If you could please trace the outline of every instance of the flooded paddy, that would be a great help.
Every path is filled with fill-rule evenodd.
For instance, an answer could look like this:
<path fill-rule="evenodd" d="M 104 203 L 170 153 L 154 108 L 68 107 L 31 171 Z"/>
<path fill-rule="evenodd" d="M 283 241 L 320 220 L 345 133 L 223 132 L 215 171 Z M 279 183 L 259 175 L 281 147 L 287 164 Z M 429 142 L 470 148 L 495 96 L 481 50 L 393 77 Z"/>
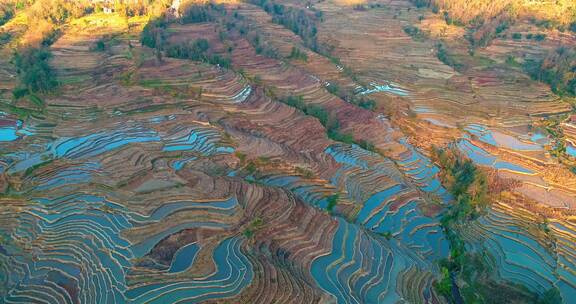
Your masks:
<path fill-rule="evenodd" d="M 537 92 L 497 78 L 484 68 L 459 72 L 437 59 L 433 42 L 409 38 L 402 26 L 416 22 L 422 12 L 405 0 L 359 10 L 338 0 L 309 3 L 293 1 L 284 9 L 303 9 L 301 16 L 323 16 L 315 26 L 319 46 L 331 46 L 330 56 L 312 48 L 309 41 L 276 21 L 269 10 L 247 2 L 225 4 L 222 14 L 200 23 L 166 23 L 166 47 L 161 55 L 136 40 L 148 20 L 131 18 L 109 23 L 96 22 L 116 15 L 89 16 L 63 30 L 51 49 L 61 91 L 41 96 L 44 109 L 17 99 L 18 114 L 0 113 L 0 300 L 9 303 L 325 303 L 445 303 L 435 286 L 444 276 L 441 261 L 454 255 L 442 219 L 456 201 L 440 178 L 443 170 L 429 156 L 430 145 L 450 143 L 482 169 L 497 169 L 499 177 L 515 179 L 509 192 L 561 209 L 576 206 L 566 175 L 544 176 L 539 168 L 557 169 L 545 153 L 551 139 L 544 132 L 526 131 L 534 113 L 563 112 L 565 106 L 547 99 L 540 86 Z M 496 203 L 461 229 L 467 251 L 482 254 L 495 279 L 525 286 L 528 291 L 539 296 L 556 287 L 565 301 L 576 295 L 575 227 L 568 221 L 551 217 L 547 223 L 529 212 Z M 225 61 L 214 65 L 208 54 L 200 61 L 165 56 L 169 47 L 195 41 L 200 37 L 207 39 L 209 52 Z M 374 109 L 368 109 L 347 101 L 346 94 L 374 99 Z M 305 105 L 298 108 L 285 100 L 294 96 Z M 102 41 L 106 50 L 93 50 Z M 539 102 L 537 110 L 524 105 Z M 231 19 L 236 29 L 225 29 Z M 101 37 L 107 31 L 115 35 Z"/>
<path fill-rule="evenodd" d="M 23 123 L 22 120 L 7 117 L 4 113 L 0 111 L 0 143 L 11 142 L 16 140 L 25 136 L 32 135 L 32 132 L 23 127 Z"/>
<path fill-rule="evenodd" d="M 470 124 L 464 129 L 471 134 L 478 137 L 482 141 L 488 144 L 495 146 L 507 148 L 512 150 L 525 151 L 539 151 L 544 148 L 540 145 L 534 141 L 539 141 L 537 140 L 545 141 L 545 137 L 539 133 L 533 135 L 530 140 L 534 142 L 525 142 L 521 141 L 515 137 L 498 131 L 493 131 L 482 125 L 474 124 Z"/>
<path fill-rule="evenodd" d="M 501 169 L 526 174 L 532 174 L 536 173 L 531 170 L 515 164 L 505 161 L 501 160 L 496 156 L 492 155 L 486 151 L 481 148 L 474 145 L 467 139 L 461 139 L 457 144 L 458 149 L 477 164 L 492 167 L 496 169 Z"/>
<path fill-rule="evenodd" d="M 470 241 L 471 246 L 480 244 L 491 254 L 495 268 L 501 276 L 510 280 L 518 281 L 531 288 L 543 292 L 549 289 L 554 285 L 558 287 L 563 297 L 569 298 L 575 294 L 576 286 L 573 282 L 574 272 L 571 266 L 566 267 L 572 258 L 572 254 L 567 251 L 554 249 L 552 244 L 545 242 L 535 235 L 530 233 L 535 231 L 536 223 L 532 222 L 530 218 L 515 212 L 511 212 L 505 206 L 497 205 L 487 215 L 482 217 L 465 235 Z M 557 222 L 552 225 L 551 233 L 561 240 L 568 235 L 560 232 L 569 232 L 564 225 Z"/>
<path fill-rule="evenodd" d="M 392 83 L 388 83 L 381 85 L 377 83 L 370 83 L 368 87 L 366 88 L 362 88 L 359 90 L 357 90 L 358 94 L 363 95 L 368 95 L 373 93 L 382 92 L 404 97 L 409 95 L 409 91 L 398 86 Z"/>

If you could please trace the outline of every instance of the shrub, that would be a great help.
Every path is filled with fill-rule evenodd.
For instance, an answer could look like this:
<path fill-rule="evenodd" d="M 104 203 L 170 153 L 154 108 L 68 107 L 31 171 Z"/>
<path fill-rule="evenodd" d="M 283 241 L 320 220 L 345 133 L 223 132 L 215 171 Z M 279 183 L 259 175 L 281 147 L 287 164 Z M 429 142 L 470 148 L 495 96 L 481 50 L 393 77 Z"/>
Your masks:
<path fill-rule="evenodd" d="M 425 39 L 428 37 L 428 33 L 421 31 L 418 27 L 410 25 L 406 25 L 403 29 L 405 33 L 412 37 L 412 38 L 416 40 L 421 39 Z"/>
<path fill-rule="evenodd" d="M 519 65 L 514 56 L 510 54 L 508 54 L 506 58 L 506 64 L 513 66 L 517 66 Z"/>
<path fill-rule="evenodd" d="M 4 24 L 14 16 L 14 11 L 11 5 L 7 5 L 0 4 L 0 25 L 2 25 Z"/>
<path fill-rule="evenodd" d="M 499 34 L 503 32 L 509 28 L 509 23 L 507 22 L 503 22 L 497 25 L 495 32 L 497 34 Z"/>
<path fill-rule="evenodd" d="M 329 130 L 328 131 L 328 136 L 330 139 L 348 144 L 353 144 L 355 143 L 354 139 L 352 135 L 347 133 L 341 133 L 337 128 L 333 128 Z"/>
<path fill-rule="evenodd" d="M 290 54 L 288 58 L 291 59 L 306 61 L 307 61 L 308 58 L 306 53 L 302 51 L 298 48 L 294 47 L 293 46 Z"/>
<path fill-rule="evenodd" d="M 449 53 L 446 47 L 442 43 L 438 43 L 437 46 L 437 58 L 445 64 L 452 67 L 453 68 L 458 71 L 464 68 L 464 65 L 460 63 L 455 59 L 453 55 Z"/>
<path fill-rule="evenodd" d="M 334 83 L 331 83 L 327 85 L 326 89 L 327 89 L 329 93 L 336 95 L 339 91 L 339 87 L 338 85 Z"/>
<path fill-rule="evenodd" d="M 290 96 L 284 100 L 284 103 L 303 111 L 306 105 L 305 104 L 302 96 Z"/>
<path fill-rule="evenodd" d="M 52 30 L 44 36 L 41 42 L 41 45 L 47 47 L 53 44 L 61 35 L 62 34 L 60 30 Z"/>
<path fill-rule="evenodd" d="M 94 51 L 103 52 L 106 48 L 105 42 L 101 39 L 97 41 L 94 47 Z"/>
<path fill-rule="evenodd" d="M 327 209 L 329 212 L 333 212 L 333 211 L 336 206 L 338 202 L 339 196 L 338 194 L 333 194 L 335 195 L 330 195 L 327 199 Z"/>
<path fill-rule="evenodd" d="M 546 37 L 546 35 L 541 33 L 539 33 L 535 35 L 534 38 L 535 40 L 539 41 L 543 41 Z"/>
<path fill-rule="evenodd" d="M 12 35 L 10 33 L 6 32 L 0 32 L 0 44 L 3 44 L 9 41 L 12 37 Z"/>
<path fill-rule="evenodd" d="M 15 99 L 18 99 L 25 96 L 29 94 L 29 90 L 27 88 L 21 87 L 17 87 L 13 89 L 12 93 Z"/>
<path fill-rule="evenodd" d="M 374 100 L 370 99 L 363 99 L 357 104 L 361 107 L 367 110 L 371 110 L 371 111 L 375 109 L 376 108 L 376 104 Z"/>
<path fill-rule="evenodd" d="M 514 40 L 518 40 L 522 39 L 522 34 L 520 33 L 514 33 L 513 32 L 512 37 Z"/>
<path fill-rule="evenodd" d="M 231 59 L 226 57 L 222 57 L 218 55 L 212 55 L 208 60 L 207 62 L 211 64 L 217 65 L 223 68 L 228 69 L 231 67 Z"/>
<path fill-rule="evenodd" d="M 430 4 L 430 0 L 411 0 L 411 1 L 416 7 L 420 8 L 424 7 L 428 7 Z"/>

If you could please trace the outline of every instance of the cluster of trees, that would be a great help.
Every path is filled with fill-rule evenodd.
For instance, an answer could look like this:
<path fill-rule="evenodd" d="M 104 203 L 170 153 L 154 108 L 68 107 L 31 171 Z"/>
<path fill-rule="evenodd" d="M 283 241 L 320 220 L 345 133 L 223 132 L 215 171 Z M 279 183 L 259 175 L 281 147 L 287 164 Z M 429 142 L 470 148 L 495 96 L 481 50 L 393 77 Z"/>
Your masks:
<path fill-rule="evenodd" d="M 356 140 L 351 134 L 343 133 L 340 129 L 340 124 L 338 119 L 334 116 L 329 114 L 329 112 L 324 108 L 318 105 L 310 104 L 305 103 L 302 96 L 290 96 L 280 100 L 286 104 L 302 111 L 304 114 L 312 116 L 318 119 L 320 123 L 324 126 L 327 131 L 327 134 L 330 139 L 348 144 L 355 144 L 371 152 L 376 152 L 375 146 L 366 140 Z"/>
<path fill-rule="evenodd" d="M 432 9 L 434 13 L 442 12 L 446 21 L 448 24 L 463 25 L 467 25 L 474 22 L 478 22 L 479 19 L 490 19 L 499 15 L 510 7 L 510 3 L 516 0 L 503 0 L 499 1 L 479 0 L 474 1 L 458 0 L 410 0 L 416 7 L 428 7 Z"/>
<path fill-rule="evenodd" d="M 223 4 L 216 4 L 212 2 L 209 2 L 204 5 L 193 4 L 183 8 L 182 11 L 182 15 L 180 21 L 185 24 L 192 23 L 197 23 L 213 21 L 216 14 L 226 14 L 225 8 Z"/>
<path fill-rule="evenodd" d="M 576 14 L 572 14 L 576 9 L 576 2 L 571 0 L 567 1 L 563 0 L 527 5 L 527 1 L 517 0 L 491 1 L 479 0 L 474 1 L 460 0 L 410 0 L 418 7 L 431 7 L 434 11 L 443 13 L 447 23 L 468 26 L 468 32 L 467 37 L 470 43 L 472 53 L 476 47 L 486 47 L 495 37 L 505 36 L 504 31 L 519 18 L 523 17 L 528 18 L 537 25 L 548 28 L 568 29 L 576 31 Z M 576 96 L 576 52 L 574 48 L 560 47 L 541 60 L 527 60 L 522 67 L 532 78 L 549 84 L 554 92 L 560 95 Z M 465 68 L 449 51 L 444 44 L 440 43 L 437 46 L 437 56 L 441 61 L 459 71 Z M 511 33 L 511 39 L 518 40 L 525 38 L 536 41 L 543 41 L 547 36 L 543 33 L 531 34 Z M 419 35 L 418 30 L 407 26 L 404 31 L 413 37 Z"/>
<path fill-rule="evenodd" d="M 161 50 L 166 40 L 167 36 L 167 32 L 166 31 L 168 22 L 164 18 L 160 17 L 161 18 L 156 18 L 149 21 L 142 30 L 140 40 L 143 45 L 152 48 Z"/>
<path fill-rule="evenodd" d="M 358 106 L 362 108 L 370 111 L 375 110 L 376 106 L 376 102 L 372 99 L 368 98 L 364 96 L 359 96 L 352 94 L 348 96 L 350 97 L 344 97 L 345 100 L 349 101 L 349 102 Z"/>
<path fill-rule="evenodd" d="M 339 198 L 339 194 L 334 194 L 327 197 L 327 208 L 328 212 L 333 212 L 338 203 Z"/>
<path fill-rule="evenodd" d="M 479 47 L 485 47 L 495 38 L 504 35 L 503 31 L 507 30 L 512 22 L 512 18 L 507 13 L 503 13 L 490 19 L 477 18 L 472 21 L 469 25 L 469 29 L 467 35 L 468 40 L 470 44 L 472 50 Z"/>
<path fill-rule="evenodd" d="M 458 226 L 477 217 L 488 202 L 488 184 L 486 178 L 469 159 L 465 159 L 456 151 L 432 147 L 432 159 L 441 167 L 440 178 L 447 189 L 454 197 L 455 201 L 444 214 L 440 221 L 450 245 L 450 254 L 449 258 L 440 262 L 442 273 L 442 279 L 435 286 L 437 291 L 452 303 L 462 302 L 462 299 L 456 299 L 462 295 L 453 292 L 455 288 L 455 276 L 462 272 L 463 268 L 476 264 L 472 262 L 471 256 L 466 254 L 466 249 L 463 241 L 458 234 Z M 466 300 L 475 300 L 463 302 L 475 303 L 476 295 L 469 295 Z M 474 271 L 481 271 L 483 267 L 482 262 L 475 266 Z"/>
<path fill-rule="evenodd" d="M 279 59 L 281 57 L 279 51 L 273 45 L 261 38 L 259 31 L 254 27 L 250 25 L 249 21 L 243 16 L 234 11 L 230 16 L 227 16 L 226 27 L 228 31 L 236 30 L 241 36 L 245 37 L 255 50 L 257 54 L 265 56 L 271 58 Z"/>
<path fill-rule="evenodd" d="M 26 8 L 28 16 L 34 20 L 45 20 L 55 24 L 61 24 L 71 17 L 78 17 L 87 13 L 103 11 L 104 7 L 109 8 L 120 15 L 130 17 L 134 16 L 151 15 L 159 16 L 166 8 L 170 6 L 172 2 L 171 0 L 114 0 L 109 2 L 88 0 L 5 0 L 5 5 L 0 4 L 0 11 L 2 11 L 2 7 L 6 6 L 11 7 L 13 11 L 16 10 Z"/>
<path fill-rule="evenodd" d="M 530 20 L 538 26 L 549 28 L 556 28 L 562 31 L 570 29 L 576 30 L 576 1 L 570 0 L 544 1 L 539 2 L 520 0 L 502 0 L 498 1 L 486 0 L 410 0 L 418 7 L 430 7 L 434 13 L 442 13 L 447 24 L 451 24 L 468 27 L 469 31 L 468 36 L 472 49 L 486 46 L 519 18 L 525 18 Z"/>
<path fill-rule="evenodd" d="M 231 59 L 222 57 L 218 55 L 209 53 L 210 46 L 208 40 L 200 38 L 194 41 L 181 43 L 182 44 L 171 45 L 166 48 L 166 55 L 170 57 L 182 59 L 187 59 L 204 62 L 212 64 L 217 65 L 224 68 L 231 68 Z"/>
<path fill-rule="evenodd" d="M 30 24 L 34 24 L 31 22 L 47 22 L 56 25 L 64 24 L 69 18 L 77 18 L 93 11 L 93 7 L 91 1 L 85 0 L 74 1 L 58 0 L 36 0 L 31 6 L 26 9 Z"/>
<path fill-rule="evenodd" d="M 25 14 L 28 20 L 29 28 L 21 40 L 22 43 L 33 47 L 43 46 L 47 46 L 54 42 L 59 35 L 58 29 L 62 25 L 66 23 L 71 19 L 78 18 L 90 13 L 102 11 L 104 7 L 110 8 L 121 15 L 126 16 L 147 15 L 160 15 L 171 4 L 172 0 L 115 0 L 107 3 L 98 1 L 88 0 L 4 0 L 0 2 L 0 24 L 4 23 L 20 10 L 25 10 Z"/>
<path fill-rule="evenodd" d="M 320 14 L 306 11 L 306 10 L 280 4 L 269 0 L 250 0 L 251 3 L 261 7 L 273 17 L 273 22 L 282 25 L 301 37 L 307 47 L 317 52 L 319 51 L 319 46 L 317 38 L 317 29 L 316 25 Z"/>
<path fill-rule="evenodd" d="M 369 9 L 379 8 L 382 7 L 382 4 L 378 3 L 372 3 L 368 5 L 361 4 L 357 4 L 353 6 L 353 9 L 357 11 L 365 11 Z"/>
<path fill-rule="evenodd" d="M 18 5 L 15 0 L 5 0 L 4 2 L 0 2 L 0 26 L 5 24 L 7 22 L 15 15 L 16 9 Z M 9 33 L 5 32 L 0 32 L 0 46 L 11 39 L 11 35 Z"/>
<path fill-rule="evenodd" d="M 279 59 L 281 57 L 279 51 L 273 45 L 261 38 L 261 36 L 257 29 L 251 26 L 247 20 L 236 12 L 232 13 L 232 17 L 226 24 L 228 31 L 232 29 L 236 29 L 240 35 L 246 38 L 257 54 L 265 56 L 271 58 Z"/>
<path fill-rule="evenodd" d="M 525 35 L 525 38 L 531 40 L 541 41 L 545 40 L 546 36 L 546 34 L 541 33 L 535 34 L 529 33 Z M 521 33 L 519 33 L 515 32 L 517 33 L 512 33 L 511 37 L 515 40 L 521 40 L 523 36 Z"/>
<path fill-rule="evenodd" d="M 576 48 L 570 48 L 563 46 L 548 54 L 544 59 L 538 60 L 526 60 L 523 66 L 525 70 L 532 78 L 549 84 L 554 92 L 559 95 L 576 96 Z"/>
<path fill-rule="evenodd" d="M 51 56 L 50 51 L 46 48 L 24 48 L 14 55 L 14 62 L 16 66 L 20 82 L 20 86 L 15 91 L 15 96 L 20 97 L 30 92 L 47 93 L 58 85 L 55 74 L 49 64 L 49 60 Z"/>
<path fill-rule="evenodd" d="M 14 16 L 15 14 L 16 9 L 19 5 L 16 1 L 12 0 L 6 0 L 2 2 L 0 2 L 0 25 L 4 24 Z"/>
<path fill-rule="evenodd" d="M 417 27 L 412 25 L 407 25 L 403 27 L 404 32 L 410 36 L 415 40 L 419 40 L 428 38 L 429 34 L 429 33 L 426 32 L 421 30 Z"/>
<path fill-rule="evenodd" d="M 25 11 L 30 27 L 23 37 L 21 41 L 25 44 L 31 47 L 47 46 L 54 42 L 59 35 L 58 28 L 72 18 L 78 18 L 92 11 L 92 5 L 90 1 L 86 0 L 73 1 L 59 0 L 37 0 L 35 1 L 30 1 L 26 4 Z"/>
<path fill-rule="evenodd" d="M 0 32 L 0 45 L 1 45 L 8 42 L 12 37 L 12 35 L 10 33 L 6 32 Z"/>
<path fill-rule="evenodd" d="M 231 68 L 231 59 L 215 54 L 210 54 L 210 46 L 208 40 L 204 39 L 198 39 L 194 41 L 190 41 L 177 44 L 169 44 L 167 40 L 168 36 L 167 27 L 170 22 L 165 16 L 163 16 L 150 20 L 143 30 L 140 39 L 142 45 L 155 49 L 157 57 L 161 59 L 163 50 L 168 57 L 183 59 L 187 59 L 209 63 L 225 68 Z M 196 23 L 213 21 L 217 15 L 226 15 L 226 11 L 223 5 L 208 2 L 204 5 L 194 4 L 181 8 L 182 12 L 179 22 L 186 23 Z M 221 39 L 224 39 L 225 33 L 221 33 Z"/>
<path fill-rule="evenodd" d="M 459 230 L 469 222 L 476 219 L 490 203 L 490 187 L 487 176 L 474 165 L 470 160 L 465 158 L 457 151 L 451 149 L 447 150 L 433 147 L 431 152 L 432 159 L 441 167 L 440 178 L 447 189 L 453 196 L 455 201 L 444 214 L 440 221 L 450 245 L 450 257 L 440 261 L 441 277 L 435 284 L 435 289 L 451 303 L 525 303 L 544 304 L 561 303 L 562 301 L 559 291 L 555 288 L 549 290 L 541 296 L 531 292 L 526 287 L 516 284 L 511 284 L 495 276 L 490 264 L 485 262 L 490 259 L 483 253 L 467 252 L 464 241 L 460 236 Z"/>
<path fill-rule="evenodd" d="M 355 94 L 353 91 L 349 90 L 340 89 L 340 87 L 335 83 L 330 83 L 326 88 L 328 92 L 339 97 L 344 100 L 350 103 L 370 111 L 374 110 L 376 107 L 376 102 L 372 99 L 365 96 Z M 358 80 L 354 79 L 356 81 Z"/>
<path fill-rule="evenodd" d="M 472 219 L 478 216 L 479 212 L 487 206 L 488 202 L 488 184 L 486 176 L 472 163 L 472 161 L 463 157 L 456 151 L 442 149 L 433 147 L 432 151 L 433 159 L 438 163 L 442 170 L 441 171 L 440 177 L 444 184 L 456 200 L 456 208 L 451 209 L 450 216 L 459 221 Z"/>
<path fill-rule="evenodd" d="M 312 105 L 305 103 L 302 96 L 290 96 L 282 100 L 286 104 L 300 110 L 305 113 L 304 114 L 316 117 L 320 122 L 323 126 L 332 128 L 337 123 L 333 117 L 330 117 L 328 113 L 325 109 L 320 106 L 312 104 Z"/>
<path fill-rule="evenodd" d="M 115 12 L 123 16 L 129 17 L 149 15 L 154 16 L 159 16 L 164 12 L 166 8 L 170 6 L 172 2 L 171 0 L 114 0 L 111 8 L 113 8 Z M 101 4 L 97 2 L 95 9 L 97 11 L 101 11 L 103 8 Z"/>
<path fill-rule="evenodd" d="M 210 47 L 209 42 L 205 39 L 196 39 L 198 40 L 185 42 L 181 44 L 176 45 L 172 45 L 168 48 L 166 52 L 169 57 L 180 58 L 185 58 L 199 61 L 203 58 Z"/>
<path fill-rule="evenodd" d="M 576 15 L 573 13 L 576 8 L 576 3 L 572 0 L 540 1 L 512 0 L 501 0 L 497 1 L 487 0 L 411 0 L 412 3 L 418 7 L 430 7 L 435 12 L 442 12 L 445 16 L 447 20 L 457 24 L 467 25 L 481 21 L 488 21 L 502 15 L 506 15 L 514 19 L 522 17 L 531 19 L 538 25 L 548 27 L 555 27 L 564 30 L 569 28 L 576 20 Z"/>

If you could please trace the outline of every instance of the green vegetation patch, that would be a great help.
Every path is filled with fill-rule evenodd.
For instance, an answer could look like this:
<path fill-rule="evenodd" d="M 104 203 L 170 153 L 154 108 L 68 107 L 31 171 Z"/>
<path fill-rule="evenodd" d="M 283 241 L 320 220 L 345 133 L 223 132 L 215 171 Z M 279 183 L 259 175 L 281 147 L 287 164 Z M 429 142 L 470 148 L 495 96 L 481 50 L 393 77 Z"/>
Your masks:
<path fill-rule="evenodd" d="M 301 37 L 307 47 L 316 52 L 320 52 L 317 36 L 318 31 L 316 24 L 318 20 L 323 15 L 319 12 L 312 13 L 313 11 L 301 9 L 296 7 L 288 6 L 268 0 L 250 0 L 249 2 L 263 8 L 266 12 L 272 16 L 273 22 L 281 25 L 289 29 L 296 34 Z"/>
<path fill-rule="evenodd" d="M 258 217 L 253 220 L 250 223 L 244 230 L 243 233 L 246 238 L 251 238 L 254 236 L 255 232 L 264 227 L 264 221 L 259 217 Z"/>
<path fill-rule="evenodd" d="M 180 19 L 181 22 L 185 24 L 196 23 L 209 22 L 215 20 L 214 16 L 218 14 L 222 15 L 226 13 L 225 8 L 223 4 L 218 4 L 211 2 L 209 2 L 204 5 L 194 4 L 189 6 L 185 8 L 182 16 Z"/>
<path fill-rule="evenodd" d="M 505 303 L 561 303 L 560 295 L 557 289 L 551 289 L 541 297 L 530 291 L 524 286 L 498 279 L 494 277 L 495 270 L 491 269 L 487 261 L 492 258 L 485 253 L 467 252 L 464 241 L 459 234 L 459 230 L 470 222 L 476 220 L 489 205 L 490 199 L 488 191 L 488 183 L 486 175 L 474 165 L 471 160 L 466 159 L 454 150 L 446 150 L 433 147 L 432 152 L 432 157 L 441 169 L 440 178 L 447 189 L 455 198 L 454 202 L 442 216 L 441 223 L 450 245 L 450 254 L 448 258 L 440 261 L 441 277 L 434 285 L 437 292 L 442 295 L 451 303 Z"/>
<path fill-rule="evenodd" d="M 170 57 L 182 59 L 187 59 L 204 62 L 219 66 L 225 68 L 231 68 L 231 59 L 226 57 L 222 57 L 216 54 L 210 54 L 209 50 L 210 48 L 209 42 L 205 39 L 201 38 L 194 41 L 190 41 L 181 43 L 176 45 L 171 45 L 167 48 L 166 53 L 167 56 Z"/>
<path fill-rule="evenodd" d="M 339 194 L 332 194 L 334 195 L 330 195 L 327 199 L 327 210 L 332 213 L 337 205 L 338 203 L 339 198 Z"/>
<path fill-rule="evenodd" d="M 429 38 L 429 33 L 421 30 L 417 27 L 412 25 L 407 25 L 403 27 L 404 32 L 410 36 L 415 40 L 419 41 L 420 40 L 424 40 L 428 38 Z"/>
<path fill-rule="evenodd" d="M 457 60 L 455 55 L 450 52 L 449 51 L 443 43 L 438 43 L 436 46 L 437 51 L 436 54 L 438 59 L 445 64 L 453 68 L 457 71 L 461 71 L 463 70 L 465 66 L 461 62 Z"/>
<path fill-rule="evenodd" d="M 534 79 L 549 84 L 553 92 L 561 96 L 576 96 L 576 48 L 563 46 L 551 52 L 544 59 L 526 60 L 523 66 L 524 70 Z"/>
<path fill-rule="evenodd" d="M 288 59 L 292 59 L 296 60 L 307 61 L 308 59 L 308 58 L 307 54 L 296 47 L 292 47 L 292 49 Z"/>
<path fill-rule="evenodd" d="M 55 73 L 48 63 L 52 55 L 50 51 L 46 48 L 25 48 L 16 52 L 14 56 L 14 62 L 16 66 L 20 82 L 20 88 L 25 88 L 32 92 L 47 93 L 54 89 L 58 84 Z"/>

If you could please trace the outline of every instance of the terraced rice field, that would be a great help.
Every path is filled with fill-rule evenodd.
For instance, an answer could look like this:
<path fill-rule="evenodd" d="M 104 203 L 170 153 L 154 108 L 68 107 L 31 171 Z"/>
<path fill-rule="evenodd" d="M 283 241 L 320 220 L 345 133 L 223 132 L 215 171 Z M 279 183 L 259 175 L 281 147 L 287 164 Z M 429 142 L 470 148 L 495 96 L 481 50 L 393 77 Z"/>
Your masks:
<path fill-rule="evenodd" d="M 434 286 L 443 278 L 440 262 L 453 254 L 441 219 L 456 199 L 440 179 L 440 166 L 429 157 L 432 144 L 452 146 L 484 170 L 494 172 L 497 177 L 516 181 L 511 192 L 552 213 L 576 208 L 576 178 L 545 152 L 552 139 L 527 127 L 541 114 L 565 112 L 567 105 L 554 99 L 549 88 L 522 77 L 522 82 L 502 81 L 487 67 L 463 75 L 440 61 L 431 52 L 432 42 L 412 40 L 401 28 L 424 14 L 407 1 L 371 1 L 382 6 L 360 11 L 344 1 L 321 1 L 286 1 L 286 5 L 314 14 L 313 9 L 322 12 L 317 39 L 333 47 L 332 58 L 314 50 L 300 36 L 278 23 L 260 6 L 242 2 L 224 4 L 225 11 L 242 19 L 282 56 L 264 56 L 246 36 L 232 30 L 225 39 L 218 36 L 225 24 L 221 19 L 197 23 L 171 23 L 166 26 L 166 43 L 190 42 L 204 37 L 214 53 L 231 58 L 231 66 L 160 56 L 137 40 L 144 25 L 133 21 L 103 22 L 108 16 L 84 17 L 67 26 L 50 49 L 53 55 L 50 61 L 61 84 L 57 94 L 40 94 L 42 107 L 38 110 L 23 98 L 6 108 L 27 112 L 0 113 L 0 303 L 449 303 Z M 461 230 L 466 249 L 484 256 L 497 281 L 523 285 L 537 297 L 556 287 L 567 304 L 576 294 L 576 228 L 567 216 L 551 217 L 544 235 L 530 208 L 519 208 L 502 199 Z M 319 107 L 338 122 L 338 131 L 354 138 L 352 143 L 334 137 L 330 124 L 285 101 L 297 95 L 308 108 Z M 366 109 L 329 90 L 331 84 L 376 101 L 374 109 Z M 286 59 L 294 47 L 307 54 L 307 60 Z M 95 42 L 112 37 L 105 51 L 94 51 Z M 0 76 L 0 85 L 14 88 L 14 84 Z"/>

